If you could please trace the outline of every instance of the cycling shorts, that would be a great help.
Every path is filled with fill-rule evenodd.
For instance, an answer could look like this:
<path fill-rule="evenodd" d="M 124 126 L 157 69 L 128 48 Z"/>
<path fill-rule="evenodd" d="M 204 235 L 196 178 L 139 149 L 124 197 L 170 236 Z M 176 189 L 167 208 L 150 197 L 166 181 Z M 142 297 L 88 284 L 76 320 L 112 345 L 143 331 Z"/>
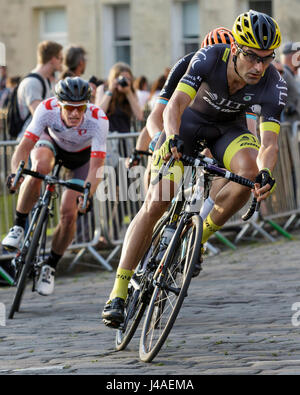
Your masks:
<path fill-rule="evenodd" d="M 47 132 L 44 132 L 39 139 L 35 145 L 36 148 L 41 147 L 48 147 L 53 153 L 55 157 L 56 163 L 61 159 L 63 166 L 72 171 L 72 176 L 74 179 L 85 180 L 88 173 L 90 161 L 90 157 L 91 151 L 90 147 L 79 152 L 69 152 L 64 150 L 60 148 Z"/>
<path fill-rule="evenodd" d="M 220 123 L 207 120 L 204 115 L 189 108 L 184 111 L 181 121 L 179 136 L 184 143 L 184 154 L 191 156 L 196 156 L 198 152 L 199 143 L 204 143 L 210 150 L 213 156 L 221 167 L 225 168 L 231 171 L 230 164 L 232 159 L 236 153 L 243 149 L 248 148 L 259 150 L 260 144 L 258 140 L 247 128 L 244 118 L 233 121 L 224 122 Z M 158 140 L 154 154 L 151 169 L 151 178 L 155 178 L 158 171 L 163 162 L 158 159 L 157 151 L 165 140 L 165 133 L 163 133 Z M 167 179 L 173 179 L 177 183 L 179 182 L 178 177 L 178 169 L 176 169 L 176 175 L 172 176 L 168 174 Z M 180 168 L 184 169 L 181 163 Z"/>

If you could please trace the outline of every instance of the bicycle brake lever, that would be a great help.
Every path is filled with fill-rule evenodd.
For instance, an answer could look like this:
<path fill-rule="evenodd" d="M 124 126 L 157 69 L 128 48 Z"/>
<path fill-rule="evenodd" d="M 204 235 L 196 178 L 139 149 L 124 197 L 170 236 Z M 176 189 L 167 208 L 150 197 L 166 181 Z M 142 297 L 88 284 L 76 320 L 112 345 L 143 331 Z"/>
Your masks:
<path fill-rule="evenodd" d="M 175 161 L 174 157 L 171 157 L 169 161 L 167 163 L 163 163 L 163 164 L 160 169 L 157 175 L 151 182 L 152 185 L 156 185 L 159 181 L 160 182 L 163 177 L 167 175 L 170 167 L 173 166 L 173 165 Z"/>
<path fill-rule="evenodd" d="M 82 209 L 86 209 L 87 203 L 89 197 L 90 189 L 91 186 L 90 182 L 88 182 L 85 187 L 84 190 L 84 196 L 83 200 Z"/>
<path fill-rule="evenodd" d="M 20 162 L 16 175 L 12 184 L 12 187 L 15 188 L 21 176 L 25 165 L 25 161 L 20 161 Z"/>

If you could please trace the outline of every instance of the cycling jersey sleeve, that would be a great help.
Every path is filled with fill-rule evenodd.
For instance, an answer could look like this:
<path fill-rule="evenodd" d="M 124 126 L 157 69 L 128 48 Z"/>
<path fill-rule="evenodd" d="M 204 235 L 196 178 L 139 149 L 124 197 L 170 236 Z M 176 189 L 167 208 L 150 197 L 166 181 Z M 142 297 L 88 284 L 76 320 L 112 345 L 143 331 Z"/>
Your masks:
<path fill-rule="evenodd" d="M 287 99 L 287 85 L 285 81 L 275 69 L 273 70 L 270 65 L 270 70 L 268 79 L 268 83 L 267 83 L 263 93 L 263 101 L 261 105 L 261 116 L 260 131 L 263 132 L 267 130 L 272 131 L 278 134 L 280 130 L 280 119 L 282 111 L 286 103 Z"/>
<path fill-rule="evenodd" d="M 201 84 L 202 80 L 205 80 L 214 69 L 218 58 L 220 54 L 220 50 L 214 46 L 209 46 L 204 48 L 203 48 L 196 53 L 191 60 L 186 73 L 181 79 L 176 89 L 177 90 L 187 93 L 190 97 L 193 100 Z"/>
<path fill-rule="evenodd" d="M 92 139 L 91 150 L 91 157 L 95 157 L 104 158 L 106 157 L 106 143 L 109 127 L 109 122 L 107 117 L 103 111 L 99 109 L 97 110 L 99 110 L 97 126 L 95 133 Z"/>
<path fill-rule="evenodd" d="M 39 140 L 40 136 L 48 125 L 48 114 L 45 107 L 47 102 L 49 102 L 50 98 L 40 103 L 37 107 L 35 111 L 31 121 L 26 130 L 24 134 L 24 137 L 28 138 L 34 141 L 35 142 Z"/>
<path fill-rule="evenodd" d="M 163 87 L 157 99 L 156 98 L 156 102 L 164 104 L 168 104 L 167 103 L 171 97 L 177 86 L 180 80 L 186 72 L 191 59 L 195 55 L 195 51 L 186 55 L 182 58 L 173 66 Z"/>

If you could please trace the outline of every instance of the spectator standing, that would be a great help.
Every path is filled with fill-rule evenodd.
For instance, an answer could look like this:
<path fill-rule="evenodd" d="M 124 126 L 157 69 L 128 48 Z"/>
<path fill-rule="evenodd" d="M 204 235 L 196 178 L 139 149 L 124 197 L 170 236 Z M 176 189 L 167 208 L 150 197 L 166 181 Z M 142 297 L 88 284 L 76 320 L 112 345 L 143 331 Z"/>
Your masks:
<path fill-rule="evenodd" d="M 283 66 L 283 77 L 287 84 L 288 92 L 287 104 L 282 114 L 282 121 L 288 121 L 292 122 L 295 121 L 300 120 L 300 87 L 297 78 L 298 70 L 300 66 L 300 43 L 287 42 L 284 46 L 282 52 L 281 58 Z"/>
<path fill-rule="evenodd" d="M 130 66 L 122 62 L 118 62 L 111 67 L 107 81 L 98 87 L 96 93 L 96 105 L 100 107 L 107 115 L 109 122 L 109 132 L 129 133 L 131 130 L 131 125 L 134 118 L 140 121 L 144 120 L 144 115 L 143 110 L 140 105 L 133 85 L 134 78 Z M 120 157 L 128 157 L 132 149 L 132 142 L 122 139 L 108 139 L 107 144 L 107 151 L 106 164 L 117 169 L 117 192 L 122 181 L 119 177 L 118 168 Z M 118 238 L 117 229 L 118 217 L 122 214 L 121 208 L 118 201 L 117 218 L 113 218 L 113 225 L 115 234 L 113 238 Z"/>
<path fill-rule="evenodd" d="M 71 45 L 66 50 L 64 58 L 64 64 L 65 68 L 64 73 L 68 73 L 63 78 L 75 76 L 79 76 L 79 77 L 84 74 L 86 66 L 87 61 L 86 56 L 86 51 L 83 47 L 79 46 Z"/>
<path fill-rule="evenodd" d="M 90 77 L 89 81 L 88 81 L 90 86 L 92 90 L 91 98 L 90 101 L 91 103 L 95 103 L 96 97 L 96 91 L 99 85 L 100 87 L 101 83 L 102 85 L 104 81 L 99 79 L 95 76 L 91 76 L 93 77 Z"/>
<path fill-rule="evenodd" d="M 7 106 L 10 95 L 15 87 L 19 84 L 21 78 L 19 76 L 15 76 L 13 77 L 7 77 L 6 82 L 6 87 L 0 97 L 0 109 L 6 108 Z"/>
<path fill-rule="evenodd" d="M 146 77 L 145 76 L 141 76 L 137 78 L 136 78 L 133 85 L 136 91 L 137 96 L 139 101 L 139 103 L 142 109 L 145 110 L 146 105 L 148 101 L 150 94 L 149 90 L 148 89 L 148 81 Z"/>
<path fill-rule="evenodd" d="M 96 99 L 96 105 L 100 106 L 107 115 L 109 120 L 109 132 L 116 131 L 123 133 L 130 132 L 131 123 L 132 117 L 136 117 L 139 120 L 143 120 L 143 112 L 138 100 L 133 84 L 133 75 L 129 65 L 119 62 L 114 65 L 110 70 L 107 82 L 101 85 L 97 88 Z"/>
<path fill-rule="evenodd" d="M 152 84 L 150 91 L 149 101 L 148 103 L 151 110 L 152 110 L 155 104 L 157 98 L 165 83 L 167 78 L 166 73 L 162 75 Z"/>
<path fill-rule="evenodd" d="M 34 77 L 27 77 L 22 80 L 18 88 L 18 103 L 21 119 L 26 120 L 18 137 L 19 140 L 23 135 L 32 118 L 32 116 L 39 103 L 45 99 L 51 97 L 52 93 L 51 79 L 56 71 L 61 71 L 63 58 L 62 51 L 62 46 L 58 43 L 50 41 L 43 41 L 38 45 L 37 52 L 37 64 L 31 73 L 37 74 L 42 80 L 42 81 Z M 43 97 L 44 87 L 46 87 L 45 95 Z"/>
<path fill-rule="evenodd" d="M 0 66 L 0 97 L 2 92 L 5 89 L 6 85 L 7 71 L 7 67 L 5 66 Z"/>

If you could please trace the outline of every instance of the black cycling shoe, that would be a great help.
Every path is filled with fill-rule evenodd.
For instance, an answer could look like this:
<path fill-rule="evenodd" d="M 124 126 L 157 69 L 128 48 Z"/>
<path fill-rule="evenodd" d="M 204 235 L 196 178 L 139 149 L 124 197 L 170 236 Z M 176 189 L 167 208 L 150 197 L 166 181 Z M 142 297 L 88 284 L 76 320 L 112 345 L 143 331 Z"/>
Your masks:
<path fill-rule="evenodd" d="M 204 252 L 204 248 L 202 246 L 201 249 L 201 255 L 199 261 L 195 263 L 194 270 L 192 276 L 193 278 L 199 275 L 202 269 L 203 257 Z"/>
<path fill-rule="evenodd" d="M 202 263 L 202 259 L 201 258 L 201 262 L 197 262 L 194 267 L 193 273 L 192 276 L 193 278 L 199 275 L 202 269 L 201 263 Z"/>
<path fill-rule="evenodd" d="M 114 328 L 119 328 L 120 324 L 124 322 L 124 301 L 122 298 L 116 297 L 111 302 L 106 304 L 102 313 L 102 315 L 103 321 L 106 326 Z"/>

